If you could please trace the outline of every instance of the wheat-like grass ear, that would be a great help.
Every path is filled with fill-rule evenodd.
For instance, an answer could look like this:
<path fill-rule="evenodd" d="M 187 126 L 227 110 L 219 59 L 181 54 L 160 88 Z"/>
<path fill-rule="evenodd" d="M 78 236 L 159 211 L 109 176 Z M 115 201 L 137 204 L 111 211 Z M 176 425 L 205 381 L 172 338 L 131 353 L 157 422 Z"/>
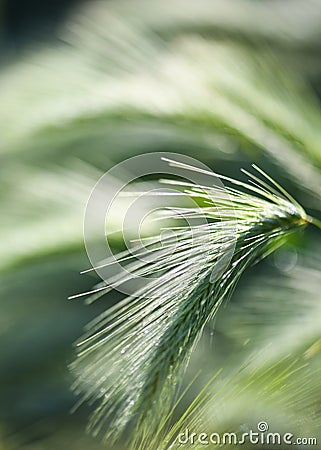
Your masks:
<path fill-rule="evenodd" d="M 190 208 L 188 214 L 194 217 L 203 214 L 207 219 L 207 224 L 174 228 L 176 238 L 168 237 L 160 244 L 160 236 L 144 242 L 154 256 L 152 265 L 142 259 L 132 261 L 126 252 L 121 256 L 130 274 L 137 276 L 158 276 L 133 296 L 127 297 L 94 321 L 86 334 L 77 344 L 77 357 L 71 367 L 77 377 L 73 387 L 80 396 L 80 402 L 89 401 L 97 405 L 91 417 L 89 428 L 94 434 L 101 434 L 106 441 L 114 442 L 130 427 L 135 428 L 136 443 L 144 436 L 156 432 L 159 425 L 169 413 L 181 384 L 182 376 L 205 325 L 216 313 L 221 304 L 231 296 L 240 277 L 247 267 L 261 259 L 283 243 L 286 236 L 309 223 L 319 226 L 319 222 L 307 216 L 302 207 L 282 188 L 260 169 L 256 169 L 260 176 L 250 174 L 251 182 L 245 183 L 225 176 L 214 174 L 230 185 L 223 190 L 215 186 L 185 186 L 185 193 L 195 198 L 199 196 L 207 205 L 203 208 Z M 168 163 L 184 170 L 202 170 L 170 159 Z M 111 289 L 107 284 L 102 283 L 94 292 L 98 296 Z M 125 281 L 123 276 L 113 279 L 113 285 L 117 287 Z M 170 209 L 173 218 L 180 214 L 180 206 Z"/>

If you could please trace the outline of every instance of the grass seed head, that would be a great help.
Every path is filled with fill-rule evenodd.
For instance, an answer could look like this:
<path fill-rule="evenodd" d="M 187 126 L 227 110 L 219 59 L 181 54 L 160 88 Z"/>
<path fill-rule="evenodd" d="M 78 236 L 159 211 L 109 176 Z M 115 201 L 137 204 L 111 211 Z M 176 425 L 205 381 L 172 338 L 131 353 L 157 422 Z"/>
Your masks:
<path fill-rule="evenodd" d="M 298 203 L 281 187 L 260 169 L 255 167 L 257 175 L 248 174 L 251 180 L 247 183 L 215 174 L 230 187 L 190 185 L 169 179 L 167 183 L 181 185 L 187 195 L 197 200 L 202 206 L 191 208 L 164 208 L 164 217 L 176 219 L 180 217 L 206 217 L 206 222 L 191 227 L 185 226 L 173 228 L 174 234 L 145 240 L 142 248 L 138 247 L 134 255 L 124 252 L 118 260 L 125 262 L 130 276 L 151 277 L 149 282 L 134 295 L 126 298 L 108 310 L 92 323 L 89 330 L 77 345 L 77 357 L 72 366 L 76 374 L 74 389 L 80 396 L 80 403 L 89 401 L 98 405 L 92 415 L 89 428 L 96 434 L 101 433 L 109 442 L 117 439 L 130 425 L 135 427 L 137 439 L 156 430 L 160 422 L 169 414 L 183 374 L 193 350 L 205 325 L 215 314 L 222 302 L 230 297 L 240 277 L 247 267 L 259 260 L 280 246 L 288 235 L 312 221 Z M 194 171 L 202 170 L 176 161 L 168 160 L 169 165 Z M 94 292 L 99 296 L 111 289 L 103 282 Z M 125 280 L 123 276 L 113 279 L 113 288 L 121 285 Z"/>

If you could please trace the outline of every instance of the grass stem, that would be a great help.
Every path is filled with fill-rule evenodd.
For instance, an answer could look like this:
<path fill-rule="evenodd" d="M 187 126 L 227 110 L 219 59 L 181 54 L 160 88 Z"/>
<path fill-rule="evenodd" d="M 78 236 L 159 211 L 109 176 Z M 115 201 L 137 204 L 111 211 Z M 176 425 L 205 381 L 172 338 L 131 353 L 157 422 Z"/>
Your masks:
<path fill-rule="evenodd" d="M 321 229 L 321 220 L 318 219 L 310 216 L 307 216 L 307 221 L 311 224 L 317 227 L 317 228 Z"/>

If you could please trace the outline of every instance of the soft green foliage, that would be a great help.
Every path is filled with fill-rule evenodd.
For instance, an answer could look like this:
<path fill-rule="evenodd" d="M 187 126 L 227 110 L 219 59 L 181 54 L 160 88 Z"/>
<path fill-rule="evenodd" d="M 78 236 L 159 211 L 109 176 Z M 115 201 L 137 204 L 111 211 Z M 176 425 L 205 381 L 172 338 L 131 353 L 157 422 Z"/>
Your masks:
<path fill-rule="evenodd" d="M 72 380 L 66 365 L 75 358 L 71 346 L 85 323 L 106 310 L 106 322 L 111 311 L 115 314 L 123 307 L 115 290 L 87 309 L 80 301 L 66 302 L 68 295 L 90 289 L 97 280 L 78 274 L 88 264 L 83 250 L 82 231 L 83 209 L 91 189 L 101 174 L 115 163 L 142 152 L 165 151 L 178 152 L 196 157 L 218 172 L 240 180 L 239 168 L 254 162 L 280 181 L 310 213 L 320 218 L 321 154 L 320 88 L 321 84 L 320 33 L 321 3 L 317 1 L 281 0 L 211 0 L 185 1 L 111 0 L 87 3 L 84 8 L 74 12 L 49 43 L 31 43 L 23 50 L 14 54 L 0 73 L 0 200 L 1 204 L 0 281 L 1 309 L 0 322 L 1 448 L 6 450 L 109 449 L 111 444 L 83 434 L 89 411 L 70 416 L 69 411 L 75 400 L 69 390 Z M 317 435 L 320 423 L 320 260 L 314 255 L 320 253 L 318 230 L 309 227 L 304 234 L 293 233 L 288 247 L 245 271 L 230 302 L 225 302 L 216 315 L 214 337 L 212 321 L 205 327 L 182 382 L 184 386 L 202 369 L 178 406 L 167 415 L 159 408 L 162 419 L 153 435 L 148 426 L 148 416 L 141 419 L 146 425 L 131 446 L 148 450 L 166 449 L 187 424 L 209 427 L 209 431 L 239 430 L 242 423 L 251 425 L 264 418 L 288 431 L 297 431 L 302 435 Z M 116 388 L 122 393 L 134 391 L 129 373 Z M 137 376 L 152 380 L 155 364 L 148 364 Z M 121 218 L 116 209 L 109 232 L 119 229 Z M 96 398 L 96 385 L 81 386 Z M 118 235 L 112 240 L 115 248 L 123 248 Z M 205 319 L 195 323 L 195 332 L 205 324 Z M 129 445 L 118 442 L 115 449 L 127 449 Z M 79 366 L 95 356 L 89 352 Z M 278 207 L 274 203 L 267 212 L 273 214 Z M 216 373 L 216 382 L 205 384 Z M 177 289 L 175 297 L 188 293 Z M 126 199 L 122 199 L 121 211 L 126 208 Z"/>

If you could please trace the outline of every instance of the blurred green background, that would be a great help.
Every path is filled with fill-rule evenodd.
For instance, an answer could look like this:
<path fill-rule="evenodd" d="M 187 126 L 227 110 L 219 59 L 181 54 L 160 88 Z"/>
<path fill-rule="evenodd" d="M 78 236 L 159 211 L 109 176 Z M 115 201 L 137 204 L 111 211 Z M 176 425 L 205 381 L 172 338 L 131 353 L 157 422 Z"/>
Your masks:
<path fill-rule="evenodd" d="M 0 449 L 99 449 L 108 447 L 84 432 L 89 409 L 83 408 L 70 416 L 75 399 L 70 389 L 72 378 L 67 366 L 73 359 L 73 341 L 81 335 L 84 325 L 121 296 L 114 292 L 88 307 L 80 300 L 69 302 L 67 296 L 92 288 L 97 279 L 78 273 L 89 266 L 83 243 L 82 223 L 85 204 L 92 188 L 101 175 L 116 163 L 145 152 L 168 151 L 186 154 L 200 160 L 217 172 L 241 178 L 240 168 L 255 162 L 277 180 L 313 215 L 320 218 L 321 182 L 321 2 L 314 0 L 303 2 L 295 0 L 179 0 L 156 2 L 137 0 L 29 2 L 15 0 L 1 4 L 0 139 L 0 200 L 1 204 L 0 275 L 1 308 L 0 321 Z M 207 379 L 223 368 L 221 379 L 233 378 L 234 388 L 223 388 L 199 420 L 214 431 L 250 426 L 264 419 L 280 430 L 296 433 L 300 436 L 318 436 L 321 449 L 321 384 L 320 231 L 309 228 L 276 253 L 247 272 L 231 301 L 220 312 L 213 327 L 208 327 L 193 357 L 187 378 L 202 366 L 202 374 L 188 394 L 187 403 L 197 394 Z M 243 375 L 234 375 L 250 356 L 254 359 Z M 183 411 L 183 405 L 173 420 L 178 420 Z M 115 249 L 122 245 L 115 239 Z M 116 448 L 127 448 L 121 442 Z M 121 217 L 115 217 L 116 226 Z"/>

